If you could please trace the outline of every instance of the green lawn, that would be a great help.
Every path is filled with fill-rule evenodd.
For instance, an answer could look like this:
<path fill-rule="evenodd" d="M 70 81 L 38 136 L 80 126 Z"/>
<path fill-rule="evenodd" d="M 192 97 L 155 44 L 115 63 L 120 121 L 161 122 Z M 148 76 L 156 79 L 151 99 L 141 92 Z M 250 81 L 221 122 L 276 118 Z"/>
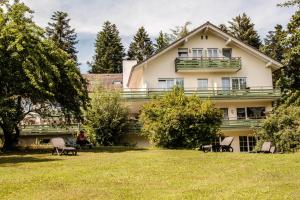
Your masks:
<path fill-rule="evenodd" d="M 280 154 L 268 155 L 264 154 L 220 153 L 209 153 L 205 154 L 197 151 L 187 150 L 136 150 L 121 148 L 111 148 L 109 149 L 99 149 L 88 152 L 80 152 L 78 156 L 52 156 L 48 153 L 32 153 L 16 155 L 0 155 L 0 199 L 232 199 L 300 199 L 300 153 L 292 154 Z"/>

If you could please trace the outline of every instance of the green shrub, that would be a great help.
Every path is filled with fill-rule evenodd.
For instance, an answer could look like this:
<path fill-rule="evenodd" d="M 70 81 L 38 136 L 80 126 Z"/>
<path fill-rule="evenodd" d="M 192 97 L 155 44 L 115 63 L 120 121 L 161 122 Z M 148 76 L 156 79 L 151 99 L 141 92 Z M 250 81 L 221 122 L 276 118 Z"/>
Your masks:
<path fill-rule="evenodd" d="M 120 139 L 122 135 L 126 131 L 128 124 L 128 109 L 122 104 L 119 92 L 113 91 L 108 91 L 100 90 L 97 92 L 92 94 L 91 99 L 91 105 L 89 109 L 85 113 L 85 128 L 90 138 L 93 142 L 97 142 L 98 144 L 107 146 L 108 145 L 115 145 L 120 143 Z"/>
<path fill-rule="evenodd" d="M 260 138 L 258 145 L 265 141 L 272 141 L 278 151 L 287 152 L 294 151 L 300 148 L 300 106 L 291 106 L 287 107 L 281 106 L 276 109 L 262 122 L 261 127 L 256 130 L 255 135 Z"/>
<path fill-rule="evenodd" d="M 185 96 L 183 90 L 179 88 L 174 88 L 174 90 L 161 98 L 154 99 L 143 106 L 140 117 L 140 121 L 142 124 L 142 134 L 146 136 L 152 143 L 159 147 L 176 148 L 180 147 L 195 148 L 201 146 L 202 144 L 209 143 L 217 137 L 221 124 L 222 114 L 220 110 L 215 108 L 213 104 L 209 100 L 201 101 L 199 97 L 193 96 Z"/>

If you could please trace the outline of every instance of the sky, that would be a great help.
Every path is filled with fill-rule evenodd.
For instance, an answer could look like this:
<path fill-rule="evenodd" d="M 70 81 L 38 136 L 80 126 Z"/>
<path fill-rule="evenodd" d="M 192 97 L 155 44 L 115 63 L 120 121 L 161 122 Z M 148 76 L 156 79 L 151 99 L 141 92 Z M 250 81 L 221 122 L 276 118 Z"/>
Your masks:
<path fill-rule="evenodd" d="M 284 0 L 21 0 L 34 11 L 33 19 L 39 26 L 46 27 L 54 11 L 63 11 L 68 13 L 71 19 L 70 24 L 76 30 L 79 43 L 77 44 L 78 58 L 81 64 L 80 68 L 82 73 L 86 73 L 89 69 L 87 62 L 92 60 L 94 53 L 94 44 L 97 33 L 101 31 L 103 23 L 108 20 L 117 25 L 124 47 L 127 48 L 136 32 L 139 27 L 144 26 L 150 37 L 153 39 L 158 35 L 159 31 L 169 32 L 169 30 L 188 21 L 192 22 L 191 29 L 195 28 L 208 21 L 216 25 L 222 23 L 226 23 L 234 17 L 244 12 L 252 19 L 259 34 L 263 38 L 277 24 L 281 24 L 285 26 L 294 12 L 294 8 L 288 8 L 276 7 L 277 4 Z"/>

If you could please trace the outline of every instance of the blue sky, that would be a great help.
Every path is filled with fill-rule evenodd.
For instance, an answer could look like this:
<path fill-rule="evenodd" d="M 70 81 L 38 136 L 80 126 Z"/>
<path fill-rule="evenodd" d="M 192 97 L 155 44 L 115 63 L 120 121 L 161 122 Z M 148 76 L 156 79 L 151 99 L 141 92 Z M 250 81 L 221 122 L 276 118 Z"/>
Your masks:
<path fill-rule="evenodd" d="M 286 25 L 294 11 L 294 8 L 286 8 L 276 7 L 277 4 L 284 0 L 183 0 L 93 0 L 23 0 L 34 12 L 34 21 L 42 27 L 46 27 L 53 12 L 58 10 L 67 12 L 71 19 L 71 26 L 75 28 L 78 36 L 79 42 L 77 46 L 79 62 L 82 63 L 81 68 L 82 73 L 86 73 L 88 69 L 86 62 L 91 61 L 94 53 L 94 42 L 97 34 L 101 29 L 103 22 L 108 20 L 117 25 L 124 45 L 127 48 L 137 30 L 140 26 L 144 26 L 152 39 L 158 35 L 160 30 L 167 32 L 172 28 L 178 25 L 183 25 L 187 20 L 192 22 L 191 29 L 209 21 L 217 25 L 221 23 L 225 23 L 233 17 L 244 12 L 251 17 L 262 39 L 276 24 Z"/>

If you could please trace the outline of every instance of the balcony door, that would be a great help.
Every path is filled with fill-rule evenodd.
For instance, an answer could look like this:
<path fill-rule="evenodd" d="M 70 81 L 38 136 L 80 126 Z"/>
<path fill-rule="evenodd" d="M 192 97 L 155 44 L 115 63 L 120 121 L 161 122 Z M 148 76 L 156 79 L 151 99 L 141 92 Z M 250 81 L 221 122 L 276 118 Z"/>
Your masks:
<path fill-rule="evenodd" d="M 230 90 L 230 78 L 229 77 L 226 77 L 222 78 L 222 90 Z"/>
<path fill-rule="evenodd" d="M 181 58 L 187 58 L 188 56 L 188 48 L 181 48 L 179 49 L 178 50 L 178 57 Z"/>
<path fill-rule="evenodd" d="M 208 79 L 199 79 L 197 80 L 198 84 L 198 90 L 208 90 Z"/>
<path fill-rule="evenodd" d="M 230 60 L 232 53 L 232 49 L 230 48 L 223 48 L 222 51 L 222 53 L 225 58 L 229 58 Z"/>
<path fill-rule="evenodd" d="M 184 79 L 180 78 L 175 79 L 169 78 L 171 79 L 159 79 L 158 82 L 158 88 L 161 89 L 167 89 L 167 90 L 171 89 L 175 86 L 182 87 L 183 89 L 184 85 Z"/>
<path fill-rule="evenodd" d="M 203 55 L 203 50 L 199 48 L 196 48 L 192 49 L 192 55 L 194 59 L 201 58 Z"/>
<path fill-rule="evenodd" d="M 246 89 L 246 78 L 232 78 L 232 89 L 235 90 L 241 90 Z"/>
<path fill-rule="evenodd" d="M 218 49 L 216 48 L 210 48 L 206 51 L 208 51 L 208 57 L 211 58 L 217 58 L 218 56 Z"/>

